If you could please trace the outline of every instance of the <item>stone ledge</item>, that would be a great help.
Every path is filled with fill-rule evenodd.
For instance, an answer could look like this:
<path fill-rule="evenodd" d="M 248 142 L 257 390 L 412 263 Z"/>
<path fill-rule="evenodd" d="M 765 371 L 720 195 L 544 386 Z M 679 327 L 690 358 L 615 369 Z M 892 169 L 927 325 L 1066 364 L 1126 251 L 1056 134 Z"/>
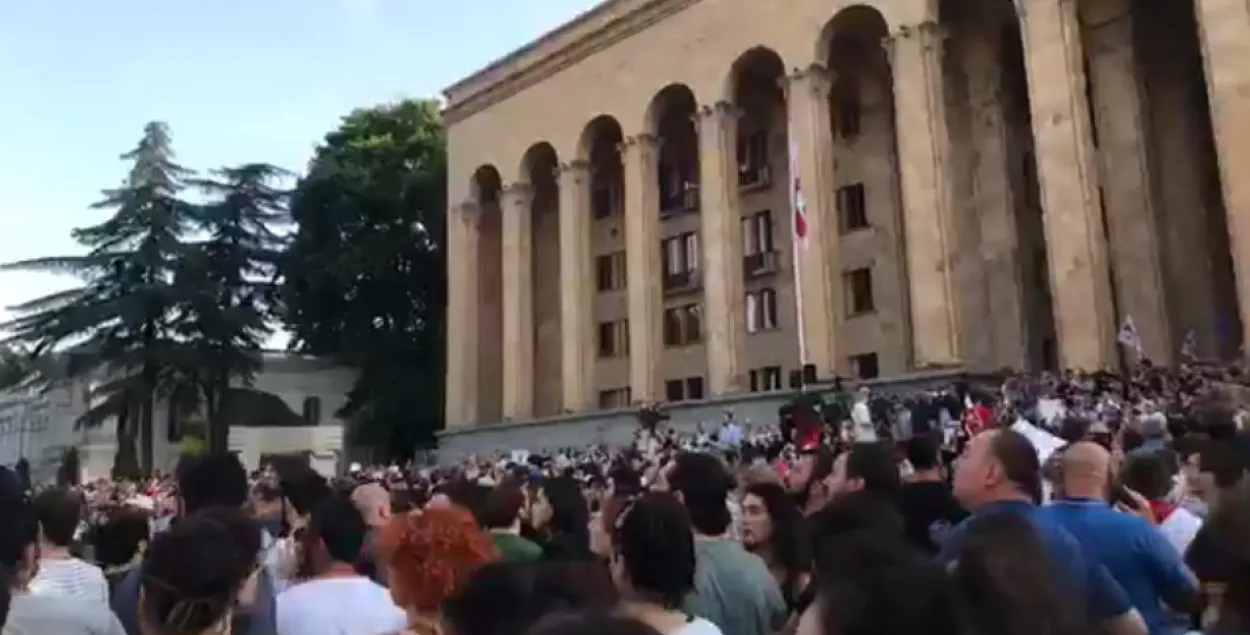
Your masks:
<path fill-rule="evenodd" d="M 636 408 L 627 408 L 553 417 L 522 422 L 508 422 L 448 430 L 439 433 L 439 463 L 454 461 L 472 453 L 482 454 L 515 449 L 539 450 L 602 444 L 619 448 L 631 443 L 637 426 Z M 800 393 L 794 389 L 761 393 L 750 393 L 668 405 L 669 427 L 692 433 L 700 422 L 712 423 L 720 422 L 724 409 L 732 408 L 739 422 L 769 425 L 775 423 L 778 409 Z M 997 376 L 953 370 L 933 370 L 860 382 L 848 381 L 843 385 L 848 389 L 867 386 L 884 393 L 905 393 L 948 386 L 961 380 L 977 383 L 997 381 Z M 810 392 L 825 394 L 833 388 L 831 382 L 810 388 Z"/>
<path fill-rule="evenodd" d="M 443 90 L 446 105 L 441 113 L 446 125 L 452 125 L 554 75 L 586 58 L 695 4 L 701 0 L 607 0 L 562 25 Z"/>

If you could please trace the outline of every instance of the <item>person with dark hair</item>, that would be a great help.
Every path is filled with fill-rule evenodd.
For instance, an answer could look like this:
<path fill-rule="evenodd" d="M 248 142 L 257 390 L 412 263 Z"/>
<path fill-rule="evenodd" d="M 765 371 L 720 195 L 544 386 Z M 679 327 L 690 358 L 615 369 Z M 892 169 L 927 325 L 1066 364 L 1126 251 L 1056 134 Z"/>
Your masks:
<path fill-rule="evenodd" d="M 592 633 L 596 635 L 661 635 L 663 634 L 641 620 L 614 615 L 609 612 L 558 613 L 547 616 L 525 632 L 525 635 L 586 635 Z"/>
<path fill-rule="evenodd" d="M 525 505 L 525 493 L 519 483 L 507 481 L 495 487 L 488 496 L 478 515 L 479 522 L 492 535 L 496 547 L 505 561 L 532 562 L 539 560 L 543 554 L 543 549 L 533 542 L 520 536 L 522 518 Z"/>
<path fill-rule="evenodd" d="M 874 440 L 873 442 L 857 442 L 850 445 L 849 449 L 836 457 L 833 465 L 831 489 L 834 496 L 853 491 L 866 490 L 890 499 L 896 496 L 900 487 L 900 474 L 892 443 Z"/>
<path fill-rule="evenodd" d="M 719 459 L 709 454 L 683 452 L 665 469 L 659 484 L 677 496 L 689 515 L 695 538 L 694 547 L 697 560 L 694 590 L 686 599 L 685 608 L 691 614 L 706 618 L 728 635 L 768 635 L 784 623 L 787 613 L 785 602 L 777 582 L 762 560 L 746 551 L 740 543 L 727 537 L 731 522 L 727 499 L 734 486 L 733 479 Z"/>
<path fill-rule="evenodd" d="M 43 595 L 57 595 L 98 601 L 106 604 L 109 597 L 107 583 L 100 567 L 73 556 L 70 552 L 82 519 L 84 502 L 80 494 L 67 488 L 57 488 L 43 491 L 34 498 L 33 507 L 40 527 L 40 564 L 38 572 L 30 587 L 32 593 Z"/>
<path fill-rule="evenodd" d="M 800 453 L 793 467 L 786 477 L 787 488 L 795 498 L 798 506 L 807 515 L 813 513 L 826 503 L 832 494 L 831 479 L 834 470 L 835 454 L 828 447 L 819 446 Z"/>
<path fill-rule="evenodd" d="M 4 629 L 5 635 L 122 635 L 124 632 L 116 617 L 110 613 L 106 604 L 98 600 L 89 600 L 57 595 L 37 595 L 30 592 L 29 587 L 37 572 L 39 564 L 39 526 L 37 517 L 31 505 L 24 500 L 20 492 L 0 491 L 0 561 L 0 580 L 6 583 L 9 602 Z"/>
<path fill-rule="evenodd" d="M 207 508 L 182 518 L 168 530 L 157 535 L 147 549 L 139 569 L 142 593 L 137 613 L 143 635 L 208 635 L 221 632 L 238 632 L 240 616 L 234 612 L 238 595 L 247 592 L 256 572 L 260 543 L 258 525 L 237 507 Z"/>
<path fill-rule="evenodd" d="M 178 481 L 177 514 L 174 524 L 202 510 L 218 507 L 241 509 L 248 503 L 249 489 L 247 473 L 237 456 L 231 453 L 215 453 L 187 459 L 180 463 L 176 472 Z M 260 570 L 247 594 L 241 595 L 233 611 L 233 622 L 237 627 L 232 635 L 274 635 L 276 629 L 274 611 L 276 580 L 274 568 L 267 561 Z M 129 635 L 141 635 L 138 612 L 140 592 L 140 569 L 133 569 L 116 585 L 110 604 Z M 264 561 L 268 536 L 259 525 L 252 525 L 260 537 L 262 548 L 258 560 Z M 236 549 L 243 549 L 247 545 L 236 545 Z"/>
<path fill-rule="evenodd" d="M 357 573 L 356 564 L 362 551 L 369 528 L 358 508 L 348 498 L 336 496 L 323 502 L 313 509 L 301 541 L 301 552 L 306 563 L 302 568 L 311 573 L 311 578 L 282 592 L 277 596 L 276 609 L 277 635 L 371 635 L 394 632 L 405 627 L 407 620 L 405 613 L 393 603 L 388 589 Z"/>
<path fill-rule="evenodd" d="M 1103 565 L 1084 552 L 1075 538 L 1051 514 L 1045 513 L 1036 505 L 1041 496 L 1041 467 L 1037 451 L 1027 437 L 1011 429 L 997 429 L 978 434 L 969 441 L 957 464 L 953 481 L 953 493 L 972 516 L 953 528 L 944 541 L 938 557 L 943 564 L 956 562 L 962 535 L 971 521 L 986 515 L 1005 513 L 1021 515 L 1033 525 L 1044 545 L 1060 587 L 1066 589 L 1079 599 L 1091 620 L 1115 635 L 1143 635 L 1147 632 L 1144 622 L 1124 591 Z"/>
<path fill-rule="evenodd" d="M 962 521 L 967 515 L 952 495 L 950 487 L 943 476 L 940 462 L 941 442 L 936 433 L 911 438 L 907 443 L 906 455 L 913 472 L 909 481 L 901 486 L 897 499 L 898 506 L 906 524 L 906 538 L 909 543 L 927 553 L 936 554 L 943 538 L 950 528 Z"/>
<path fill-rule="evenodd" d="M 441 619 L 456 635 L 522 635 L 532 626 L 550 615 L 586 611 L 610 611 L 617 606 L 617 594 L 606 568 L 595 564 L 563 561 L 531 563 L 499 562 L 484 565 L 475 571 L 442 602 Z"/>
<path fill-rule="evenodd" d="M 647 624 L 664 635 L 721 635 L 721 629 L 693 611 L 689 614 L 682 608 L 687 596 L 695 590 L 696 562 L 694 536 L 689 517 L 680 502 L 669 493 L 655 492 L 636 499 L 618 514 L 612 535 L 613 555 L 611 561 L 612 575 L 622 594 L 622 612 Z"/>
<path fill-rule="evenodd" d="M 827 559 L 817 568 L 816 583 L 819 587 L 816 600 L 798 619 L 797 635 L 955 635 L 960 633 L 953 617 L 951 585 L 945 569 L 906 544 L 899 535 L 857 533 L 842 536 L 836 558 Z"/>
<path fill-rule="evenodd" d="M 979 517 L 968 524 L 959 546 L 958 564 L 952 571 L 955 599 L 953 605 L 963 631 L 971 634 L 1020 635 L 1087 635 L 1093 631 L 1078 603 L 1058 585 L 1058 579 L 1049 568 L 1047 551 L 1030 522 L 1024 516 L 1012 514 L 992 514 Z"/>
<path fill-rule="evenodd" d="M 150 538 L 150 515 L 142 509 L 123 505 L 105 511 L 103 519 L 92 527 L 87 536 L 88 541 L 92 548 L 95 563 L 102 567 L 111 600 L 117 586 L 131 570 L 139 566 L 143 548 Z"/>
<path fill-rule="evenodd" d="M 804 518 L 792 499 L 780 485 L 766 482 L 749 485 L 743 495 L 743 525 L 742 540 L 745 547 L 763 560 L 777 581 L 790 612 L 800 612 L 811 599 L 805 594 L 811 577 L 811 559 L 808 551 L 810 544 L 805 531 Z"/>
<path fill-rule="evenodd" d="M 587 559 L 591 558 L 589 529 L 590 515 L 587 502 L 579 484 L 571 477 L 563 476 L 544 480 L 538 489 L 529 513 L 530 525 L 540 538 L 540 543 L 546 559 Z"/>
<path fill-rule="evenodd" d="M 1179 554 L 1184 554 L 1202 525 L 1202 519 L 1183 507 L 1169 501 L 1168 497 L 1173 485 L 1172 477 L 1163 454 L 1159 452 L 1129 455 L 1120 470 L 1119 478 L 1122 485 L 1141 495 L 1147 502 L 1159 530 Z"/>

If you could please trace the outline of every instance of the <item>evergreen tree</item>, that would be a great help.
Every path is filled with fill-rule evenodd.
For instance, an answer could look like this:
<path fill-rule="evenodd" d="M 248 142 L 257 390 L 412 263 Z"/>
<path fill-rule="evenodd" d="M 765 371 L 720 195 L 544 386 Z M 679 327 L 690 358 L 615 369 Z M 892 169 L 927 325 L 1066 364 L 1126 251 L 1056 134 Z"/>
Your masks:
<path fill-rule="evenodd" d="M 186 380 L 177 385 L 195 392 L 179 400 L 185 410 L 202 408 L 209 424 L 207 439 L 210 451 L 228 450 L 229 422 L 220 421 L 218 416 L 222 398 L 234 379 L 249 387 L 261 368 L 262 347 L 273 331 L 267 320 L 275 308 L 277 264 L 284 242 L 272 229 L 287 220 L 287 193 L 278 186 L 291 175 L 269 164 L 247 164 L 215 171 L 210 178 L 194 182 L 208 196 L 208 202 L 196 209 L 194 221 L 205 239 L 187 245 L 186 255 L 178 272 L 178 286 L 186 294 L 180 307 L 177 331 L 186 344 L 182 374 Z"/>
<path fill-rule="evenodd" d="M 84 255 L 39 258 L 6 264 L 0 270 L 50 271 L 74 274 L 83 280 L 83 285 L 14 307 L 19 317 L 0 328 L 13 333 L 11 341 L 30 346 L 34 356 L 71 345 L 73 349 L 66 371 L 70 380 L 83 378 L 93 380 L 92 406 L 77 423 L 93 427 L 111 419 L 118 425 L 118 472 L 134 473 L 135 437 L 141 439 L 142 451 L 137 460 L 145 470 L 152 468 L 152 421 L 157 398 L 176 392 L 174 369 L 180 345 L 171 328 L 172 309 L 181 297 L 173 281 L 176 264 L 185 251 L 182 239 L 193 218 L 190 206 L 180 198 L 191 173 L 175 161 L 167 126 L 157 121 L 146 125 L 138 145 L 120 157 L 131 166 L 120 187 L 103 191 L 104 197 L 91 208 L 112 212 L 103 223 L 73 230 L 73 237 L 86 251 Z"/>

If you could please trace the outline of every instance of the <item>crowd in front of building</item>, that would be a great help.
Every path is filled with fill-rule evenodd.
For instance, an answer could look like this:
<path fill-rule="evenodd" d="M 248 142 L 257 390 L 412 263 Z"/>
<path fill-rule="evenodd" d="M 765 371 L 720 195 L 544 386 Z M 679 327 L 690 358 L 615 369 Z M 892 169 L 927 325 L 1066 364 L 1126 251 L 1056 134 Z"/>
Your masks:
<path fill-rule="evenodd" d="M 4 635 L 207 635 L 214 632 L 247 635 L 572 635 L 592 632 L 649 635 L 943 635 L 1060 635 L 1101 632 L 1119 635 L 1250 634 L 1250 441 L 1245 407 L 1228 394 L 1243 378 L 1238 368 L 1154 368 L 1146 363 L 1131 374 L 1017 375 L 990 389 L 962 384 L 899 398 L 859 391 L 825 403 L 800 400 L 780 411 L 775 426 L 742 426 L 729 412 L 717 427 L 682 436 L 648 416 L 633 446 L 532 449 L 436 467 L 354 466 L 345 477 L 327 479 L 299 461 L 280 461 L 250 474 L 232 454 L 203 455 L 142 483 L 98 482 L 82 487 L 25 488 L 11 472 L 0 473 L 0 557 Z"/>

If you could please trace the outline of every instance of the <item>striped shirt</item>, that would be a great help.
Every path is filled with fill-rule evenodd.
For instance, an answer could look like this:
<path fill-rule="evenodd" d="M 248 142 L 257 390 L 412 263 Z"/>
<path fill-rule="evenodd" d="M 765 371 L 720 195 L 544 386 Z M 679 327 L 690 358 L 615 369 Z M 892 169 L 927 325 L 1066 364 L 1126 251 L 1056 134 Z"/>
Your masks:
<path fill-rule="evenodd" d="M 30 586 L 31 593 L 35 595 L 64 597 L 108 603 L 108 586 L 101 568 L 76 558 L 67 559 L 45 559 L 40 561 L 39 569 Z"/>

